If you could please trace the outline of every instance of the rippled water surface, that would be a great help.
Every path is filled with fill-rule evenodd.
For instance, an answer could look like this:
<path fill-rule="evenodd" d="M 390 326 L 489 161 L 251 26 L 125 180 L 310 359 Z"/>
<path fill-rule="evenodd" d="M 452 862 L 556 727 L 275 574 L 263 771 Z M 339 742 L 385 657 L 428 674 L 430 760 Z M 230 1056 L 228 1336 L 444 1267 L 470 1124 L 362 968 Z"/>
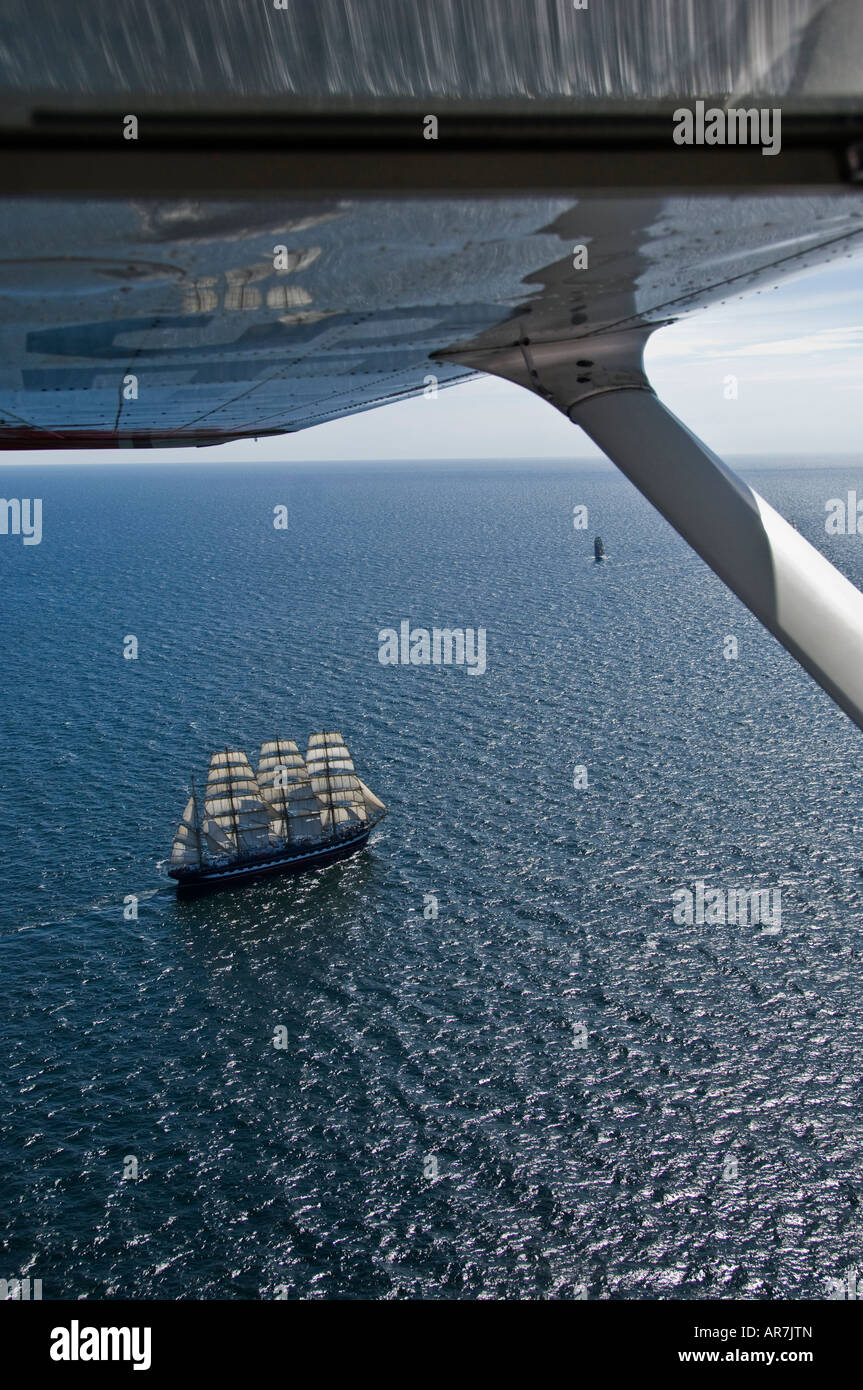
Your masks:
<path fill-rule="evenodd" d="M 511 470 L 33 469 L 6 472 L 5 492 L 44 498 L 43 544 L 0 537 L 3 594 L 1 1047 L 2 1275 L 42 1277 L 45 1297 L 339 1297 L 568 1297 L 695 1298 L 824 1297 L 825 1281 L 862 1262 L 861 736 L 624 480 L 608 471 Z M 363 777 L 391 809 L 364 855 L 314 874 L 179 903 L 163 870 L 190 772 L 204 773 L 210 751 L 227 742 L 253 753 L 264 738 L 306 735 L 323 726 L 342 729 Z M 824 535 L 824 501 L 858 484 L 854 473 L 784 468 L 746 475 L 857 583 L 863 583 L 863 540 Z M 407 618 L 416 626 L 485 626 L 489 670 L 381 666 L 376 633 Z M 675 924 L 672 894 L 699 878 L 710 886 L 781 889 L 782 927 Z M 589 531 L 572 529 L 574 504 L 589 505 Z M 604 536 L 609 563 L 592 563 L 593 532 Z M 122 659 L 125 635 L 138 636 L 139 660 Z M 278 503 L 290 508 L 287 533 L 271 524 Z M 122 1180 L 126 1156 L 138 1158 L 139 1180 Z M 139 897 L 138 920 L 123 920 L 127 895 Z M 723 659 L 726 636 L 738 637 L 739 660 Z M 587 767 L 588 788 L 573 788 L 575 766 Z M 287 1027 L 288 1049 L 273 1047 L 277 1025 Z"/>

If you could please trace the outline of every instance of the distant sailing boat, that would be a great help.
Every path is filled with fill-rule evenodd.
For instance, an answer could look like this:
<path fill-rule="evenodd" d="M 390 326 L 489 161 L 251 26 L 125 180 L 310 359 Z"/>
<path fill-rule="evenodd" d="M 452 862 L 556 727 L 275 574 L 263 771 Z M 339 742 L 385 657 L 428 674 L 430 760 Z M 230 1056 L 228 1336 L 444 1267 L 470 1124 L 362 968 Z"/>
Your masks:
<path fill-rule="evenodd" d="M 596 536 L 594 543 L 594 557 L 596 563 L 602 562 L 606 557 L 606 554 L 601 536 Z"/>
<path fill-rule="evenodd" d="M 243 751 L 226 749 L 211 757 L 202 811 L 193 777 L 192 791 L 173 842 L 169 875 L 176 879 L 179 889 L 194 889 L 235 883 L 272 874 L 303 872 L 354 854 L 365 844 L 372 829 L 386 815 L 386 807 L 357 776 L 342 735 L 336 731 L 311 735 L 304 759 L 295 741 L 275 739 L 262 745 L 256 774 Z"/>

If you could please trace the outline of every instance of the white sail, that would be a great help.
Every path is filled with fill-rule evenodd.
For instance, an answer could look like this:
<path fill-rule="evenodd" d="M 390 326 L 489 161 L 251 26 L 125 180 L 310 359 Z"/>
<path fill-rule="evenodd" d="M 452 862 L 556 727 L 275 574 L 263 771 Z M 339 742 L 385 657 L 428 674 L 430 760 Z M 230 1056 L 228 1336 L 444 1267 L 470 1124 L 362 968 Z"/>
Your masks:
<path fill-rule="evenodd" d="M 171 857 L 171 863 L 175 865 L 198 865 L 200 861 L 198 851 L 198 843 L 195 825 L 195 815 L 194 798 L 190 797 L 184 810 L 183 815 L 173 842 Z"/>
<path fill-rule="evenodd" d="M 301 775 L 307 766 L 295 740 L 273 740 L 262 744 L 257 772 L 258 780 L 263 792 L 264 786 L 263 778 L 280 769 L 284 769 L 291 774 Z"/>
<path fill-rule="evenodd" d="M 321 818 L 323 807 L 311 788 L 309 774 L 305 761 L 294 740 L 277 740 L 262 744 L 257 773 L 261 795 L 270 808 L 271 832 L 277 838 L 293 841 L 321 839 L 323 833 Z"/>
<path fill-rule="evenodd" d="M 288 809 L 290 836 L 291 840 L 320 840 L 323 836 L 323 818 L 324 807 L 313 791 L 308 776 L 304 782 L 291 789 L 288 798 Z"/>
<path fill-rule="evenodd" d="M 336 731 L 311 735 L 306 754 L 306 761 L 312 790 L 323 804 L 322 822 L 325 829 L 366 821 L 368 817 L 365 801 L 359 780 L 355 774 L 354 765 L 341 734 Z"/>
<path fill-rule="evenodd" d="M 233 852 L 233 846 L 232 842 L 215 821 L 208 818 L 203 823 L 203 831 L 206 849 L 215 856 Z"/>
<path fill-rule="evenodd" d="M 211 757 L 204 804 L 207 821 L 215 823 L 208 830 L 214 840 L 227 841 L 231 851 L 240 855 L 254 854 L 270 848 L 270 814 L 245 753 L 239 750 L 226 750 Z"/>
<path fill-rule="evenodd" d="M 386 805 L 375 795 L 370 790 L 362 780 L 357 778 L 367 809 L 372 812 L 386 812 Z"/>

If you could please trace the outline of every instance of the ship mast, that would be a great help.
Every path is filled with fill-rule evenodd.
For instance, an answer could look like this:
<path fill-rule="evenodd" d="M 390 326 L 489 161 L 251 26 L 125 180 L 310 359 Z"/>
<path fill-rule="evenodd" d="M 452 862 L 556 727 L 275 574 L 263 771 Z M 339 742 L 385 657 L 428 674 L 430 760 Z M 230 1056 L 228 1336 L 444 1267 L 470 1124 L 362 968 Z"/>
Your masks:
<path fill-rule="evenodd" d="M 283 820 L 285 831 L 286 842 L 290 844 L 292 840 L 290 825 L 290 819 L 288 811 L 286 791 L 286 785 L 283 781 L 281 787 L 282 800 Z M 278 743 L 279 753 L 281 757 L 281 742 Z M 284 767 L 282 770 L 287 771 Z"/>
<path fill-rule="evenodd" d="M 191 775 L 191 782 L 194 826 L 199 867 L 202 867 L 203 862 L 200 824 L 194 775 Z"/>
<path fill-rule="evenodd" d="M 286 842 L 291 843 L 292 838 L 291 834 L 286 791 L 286 782 L 282 781 L 280 787 L 284 829 Z M 285 756 L 282 752 L 282 740 L 277 738 L 273 741 L 276 751 L 276 755 L 279 760 Z M 287 767 L 283 762 L 276 766 L 275 777 L 287 774 Z"/>
<path fill-rule="evenodd" d="M 239 830 L 237 812 L 234 795 L 234 783 L 229 756 L 229 751 L 226 746 L 224 751 L 226 763 L 226 775 L 228 780 L 229 796 L 235 843 L 237 857 L 241 856 L 241 848 L 239 838 Z"/>
<path fill-rule="evenodd" d="M 228 856 L 243 859 L 268 847 L 270 814 L 245 753 L 226 748 L 212 756 L 208 777 L 205 809 L 211 821 L 205 821 L 203 838 L 206 845 L 211 837 Z M 190 812 L 189 821 L 191 838 L 192 829 Z"/>
<path fill-rule="evenodd" d="M 330 770 L 329 747 L 327 743 L 327 731 L 322 729 L 324 755 L 325 761 L 327 789 L 331 820 L 330 832 L 334 835 L 336 829 L 335 808 L 333 800 L 332 788 Z"/>
<path fill-rule="evenodd" d="M 325 789 L 320 800 L 312 791 L 308 767 L 294 740 L 274 739 L 262 744 L 257 773 L 262 798 L 267 804 L 272 825 L 282 826 L 282 839 L 289 844 L 296 843 L 298 837 L 303 840 L 306 826 L 298 823 L 316 821 L 318 837 L 324 832 L 320 817 L 326 815 Z M 323 782 L 323 768 L 319 774 Z"/>

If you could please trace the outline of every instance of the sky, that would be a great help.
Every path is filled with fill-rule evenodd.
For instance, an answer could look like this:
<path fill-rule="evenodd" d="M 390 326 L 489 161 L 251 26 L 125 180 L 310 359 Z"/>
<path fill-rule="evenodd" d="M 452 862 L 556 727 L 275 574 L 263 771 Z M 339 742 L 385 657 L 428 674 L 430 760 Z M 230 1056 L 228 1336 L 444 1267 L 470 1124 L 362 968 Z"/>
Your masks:
<path fill-rule="evenodd" d="M 648 376 L 663 402 L 710 447 L 723 457 L 808 455 L 814 465 L 835 455 L 863 455 L 863 256 L 854 256 L 802 274 L 774 289 L 700 311 L 653 334 L 644 357 Z M 5 452 L 4 464 L 95 463 L 99 464 L 281 462 L 287 464 L 325 461 L 569 459 L 598 463 L 603 457 L 589 439 L 549 404 L 522 388 L 488 376 L 440 391 L 435 399 L 415 398 L 289 435 L 204 449 Z"/>

